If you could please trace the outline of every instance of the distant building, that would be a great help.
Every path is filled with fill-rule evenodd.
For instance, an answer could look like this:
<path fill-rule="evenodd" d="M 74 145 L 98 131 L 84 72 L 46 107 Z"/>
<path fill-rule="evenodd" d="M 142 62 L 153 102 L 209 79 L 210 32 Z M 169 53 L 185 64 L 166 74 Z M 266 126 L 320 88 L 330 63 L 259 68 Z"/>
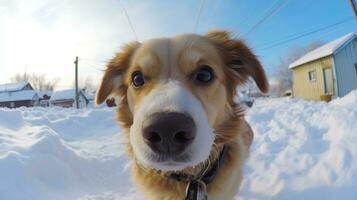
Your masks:
<path fill-rule="evenodd" d="M 75 89 L 66 89 L 68 90 L 54 91 L 49 101 L 51 106 L 58 106 L 67 108 L 76 106 L 75 99 L 76 95 Z M 80 108 L 84 108 L 88 106 L 89 101 L 87 98 L 85 93 L 81 90 L 79 90 L 79 106 Z"/>
<path fill-rule="evenodd" d="M 49 101 L 51 97 L 53 92 L 51 91 L 38 91 L 39 101 L 39 105 L 42 107 L 49 107 L 50 105 L 50 101 Z"/>
<path fill-rule="evenodd" d="M 357 88 L 357 39 L 355 33 L 350 33 L 320 47 L 308 53 L 292 63 L 289 67 L 292 71 L 293 75 L 293 96 L 309 100 L 319 100 L 326 99 L 326 96 L 332 97 L 341 97 L 353 90 Z"/>
<path fill-rule="evenodd" d="M 25 90 L 33 90 L 33 88 L 29 82 L 25 81 L 21 81 L 17 83 L 9 83 L 0 85 L 0 93 L 7 92 L 15 92 Z"/>
<path fill-rule="evenodd" d="M 16 108 L 19 107 L 23 106 L 28 107 L 37 106 L 39 103 L 39 98 L 37 94 L 33 89 L 31 85 L 26 81 L 22 81 L 20 82 L 0 85 L 0 107 Z"/>

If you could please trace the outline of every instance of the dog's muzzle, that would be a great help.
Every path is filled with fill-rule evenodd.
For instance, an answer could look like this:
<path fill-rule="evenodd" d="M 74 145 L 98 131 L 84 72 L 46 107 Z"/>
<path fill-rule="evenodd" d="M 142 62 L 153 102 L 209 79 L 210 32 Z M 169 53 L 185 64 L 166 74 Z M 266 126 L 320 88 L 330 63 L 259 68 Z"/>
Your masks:
<path fill-rule="evenodd" d="M 143 98 L 140 105 L 136 110 L 134 116 L 133 124 L 130 128 L 130 140 L 136 160 L 139 164 L 146 167 L 164 171 L 173 171 L 195 166 L 204 161 L 209 157 L 214 140 L 214 134 L 205 110 L 200 101 L 187 89 L 183 85 L 176 81 L 171 80 L 157 85 L 150 93 Z"/>
<path fill-rule="evenodd" d="M 143 123 L 143 132 L 142 132 L 145 143 L 157 154 L 163 157 L 178 157 L 179 155 L 184 153 L 188 146 L 190 146 L 194 140 L 196 135 L 196 126 L 193 119 L 188 115 L 182 113 L 176 112 L 162 112 L 153 114 L 146 119 Z"/>

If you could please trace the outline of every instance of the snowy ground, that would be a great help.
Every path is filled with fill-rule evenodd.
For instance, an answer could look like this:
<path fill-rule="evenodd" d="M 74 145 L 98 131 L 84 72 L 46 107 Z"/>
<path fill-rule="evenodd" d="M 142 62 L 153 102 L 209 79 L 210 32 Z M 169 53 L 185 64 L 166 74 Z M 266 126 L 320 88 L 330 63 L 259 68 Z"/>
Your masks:
<path fill-rule="evenodd" d="M 130 181 L 128 165 L 121 142 L 120 130 L 114 121 L 114 109 L 103 108 L 81 110 L 54 108 L 21 108 L 16 110 L 0 109 L 0 199 L 11 200 L 21 200 L 78 199 L 87 200 L 142 199 Z M 302 101 L 287 98 L 279 99 L 262 99 L 255 102 L 255 106 L 247 112 L 247 118 L 255 132 L 255 138 L 251 151 L 251 155 L 246 165 L 243 184 L 238 199 L 345 199 L 357 199 L 357 90 L 342 99 L 338 99 L 328 104 Z"/>

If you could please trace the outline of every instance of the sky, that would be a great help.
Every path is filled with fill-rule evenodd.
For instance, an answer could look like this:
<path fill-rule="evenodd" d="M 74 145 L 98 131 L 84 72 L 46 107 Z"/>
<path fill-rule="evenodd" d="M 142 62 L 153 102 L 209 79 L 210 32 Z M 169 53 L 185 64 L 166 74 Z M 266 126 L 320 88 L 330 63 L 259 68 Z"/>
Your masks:
<path fill-rule="evenodd" d="M 79 79 L 83 82 L 88 76 L 92 79 L 95 85 L 99 82 L 106 62 L 126 43 L 137 39 L 141 41 L 152 38 L 192 32 L 203 34 L 213 29 L 228 29 L 248 44 L 261 61 L 269 77 L 273 74 L 280 59 L 287 55 L 290 50 L 299 47 L 303 47 L 314 41 L 323 41 L 327 42 L 351 32 L 356 32 L 357 28 L 348 0 L 185 0 L 181 1 L 149 0 L 144 1 L 136 0 L 0 0 L 0 84 L 9 82 L 11 77 L 18 73 L 30 73 L 45 74 L 49 80 L 60 79 L 56 89 L 69 88 L 73 86 L 74 78 L 74 57 L 79 56 Z M 301 37 L 301 34 L 337 23 L 341 24 Z M 131 29 L 122 7 L 126 9 L 135 32 L 135 35 Z M 279 8 L 272 12 L 268 12 L 275 4 Z M 298 36 L 293 41 L 288 39 Z"/>

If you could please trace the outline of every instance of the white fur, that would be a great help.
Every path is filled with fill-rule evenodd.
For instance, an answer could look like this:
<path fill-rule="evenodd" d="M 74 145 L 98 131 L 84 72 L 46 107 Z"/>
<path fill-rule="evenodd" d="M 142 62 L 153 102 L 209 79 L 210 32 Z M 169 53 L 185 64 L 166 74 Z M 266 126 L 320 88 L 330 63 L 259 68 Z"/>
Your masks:
<path fill-rule="evenodd" d="M 143 100 L 134 113 L 134 122 L 130 129 L 130 140 L 137 162 L 147 167 L 165 171 L 170 171 L 181 170 L 187 167 L 192 167 L 202 162 L 208 158 L 214 141 L 214 135 L 213 130 L 209 123 L 206 113 L 199 100 L 191 94 L 191 92 L 182 86 L 179 82 L 170 80 L 170 81 L 157 85 Z M 181 162 L 169 161 L 159 163 L 149 159 L 155 155 L 155 154 L 145 143 L 142 136 L 142 124 L 144 120 L 153 113 L 162 112 L 168 112 L 166 111 L 185 113 L 190 115 L 193 119 L 196 125 L 197 131 L 196 137 L 190 146 L 186 150 L 189 157 L 188 162 Z"/>

